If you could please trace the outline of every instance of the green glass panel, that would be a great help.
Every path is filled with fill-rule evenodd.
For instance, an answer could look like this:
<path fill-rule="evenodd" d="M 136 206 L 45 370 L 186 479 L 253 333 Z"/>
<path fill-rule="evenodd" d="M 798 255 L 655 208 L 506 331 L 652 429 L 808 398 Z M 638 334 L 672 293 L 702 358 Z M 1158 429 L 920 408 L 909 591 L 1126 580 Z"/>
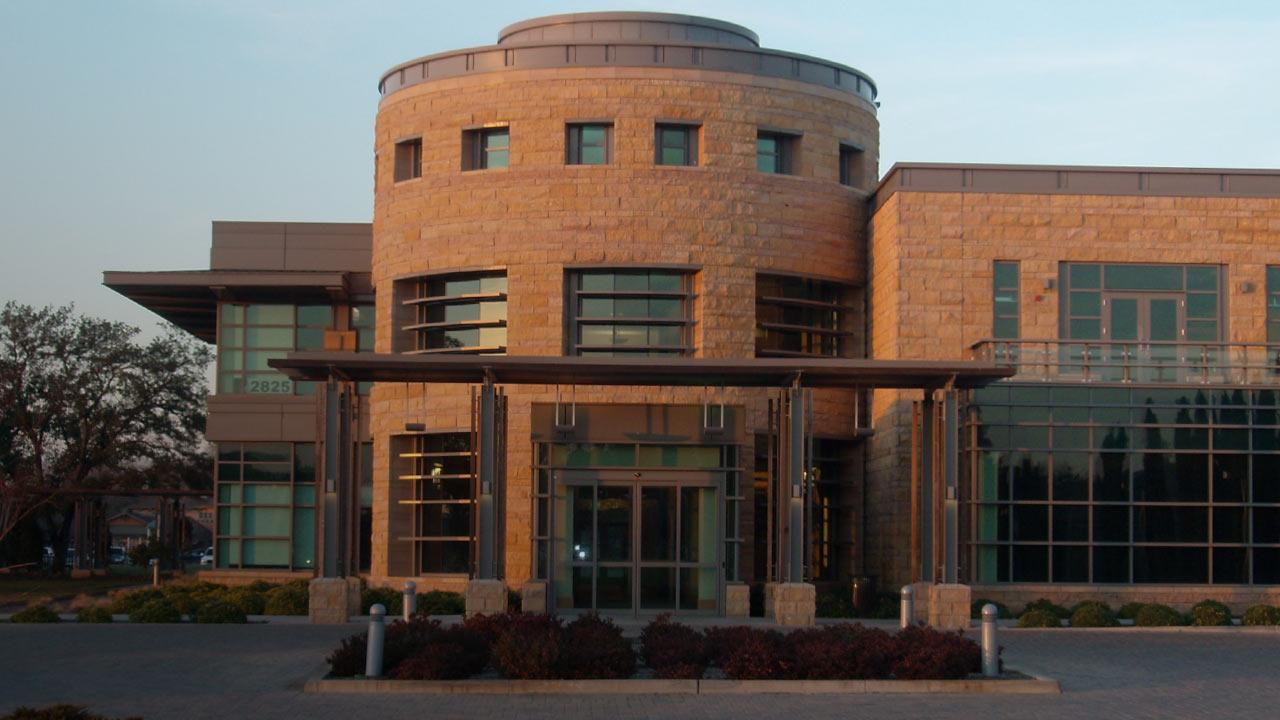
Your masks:
<path fill-rule="evenodd" d="M 648 329 L 648 344 L 658 346 L 679 346 L 683 345 L 683 328 L 679 326 L 650 326 Z"/>
<path fill-rule="evenodd" d="M 245 317 L 245 309 L 243 305 L 233 304 L 223 304 L 221 307 L 221 320 L 223 324 L 243 324 Z"/>
<path fill-rule="evenodd" d="M 757 171 L 765 173 L 778 173 L 777 156 L 761 154 L 757 154 Z"/>
<path fill-rule="evenodd" d="M 505 130 L 500 130 L 496 131 L 488 131 L 484 133 L 483 140 L 483 145 L 485 150 L 492 150 L 509 147 L 509 131 Z"/>
<path fill-rule="evenodd" d="M 670 318 L 674 319 L 683 317 L 682 300 L 671 298 L 651 298 L 649 301 L 649 316 L 655 318 Z"/>
<path fill-rule="evenodd" d="M 295 349 L 300 350 L 324 350 L 325 330 L 314 328 L 299 328 L 296 332 Z"/>
<path fill-rule="evenodd" d="M 481 328 L 479 332 L 479 343 L 481 347 L 505 347 L 507 342 L 507 328 L 503 327 L 492 327 L 490 328 Z"/>
<path fill-rule="evenodd" d="M 243 535 L 248 536 L 290 536 L 290 509 L 283 508 L 244 507 L 243 512 Z"/>
<path fill-rule="evenodd" d="M 716 468 L 721 466 L 720 448 L 715 446 L 693 446 L 645 445 L 639 447 L 639 465 L 645 467 L 688 468 Z"/>
<path fill-rule="evenodd" d="M 244 341 L 244 328 L 240 327 L 234 327 L 230 328 L 222 328 L 218 339 L 220 347 L 233 348 L 243 347 Z"/>
<path fill-rule="evenodd" d="M 241 464 L 233 462 L 217 462 L 217 479 L 221 482 L 240 482 Z"/>
<path fill-rule="evenodd" d="M 292 492 L 290 486 L 277 484 L 246 484 L 243 491 L 244 505 L 290 505 L 292 497 Z"/>
<path fill-rule="evenodd" d="M 681 148 L 675 148 L 663 147 L 661 154 L 661 165 L 683 166 L 687 164 L 686 160 L 687 154 L 685 150 Z"/>
<path fill-rule="evenodd" d="M 648 344 L 648 333 L 645 326 L 615 326 L 614 340 L 614 344 L 620 346 L 643 346 Z"/>
<path fill-rule="evenodd" d="M 1192 318 L 1215 318 L 1217 315 L 1217 302 L 1218 298 L 1216 294 L 1199 293 L 1187 294 L 1186 302 L 1187 304 L 1187 317 Z"/>
<path fill-rule="evenodd" d="M 1192 266 L 1186 267 L 1186 274 L 1187 290 L 1192 291 L 1196 290 L 1215 291 L 1218 289 L 1218 267 Z"/>
<path fill-rule="evenodd" d="M 580 289 L 586 291 L 612 291 L 614 288 L 614 276 L 612 273 L 600 271 L 588 271 L 580 273 L 579 277 Z"/>
<path fill-rule="evenodd" d="M 289 563 L 290 546 L 288 541 L 280 540 L 242 540 L 243 566 L 248 567 L 287 567 Z"/>
<path fill-rule="evenodd" d="M 615 273 L 614 280 L 615 290 L 625 292 L 643 292 L 649 290 L 649 273 L 641 271 L 629 271 Z"/>
<path fill-rule="evenodd" d="M 453 297 L 478 294 L 481 292 L 481 279 L 473 276 L 460 276 L 433 280 L 428 294 L 435 296 L 442 296 Z"/>
<path fill-rule="evenodd" d="M 1112 298 L 1110 305 L 1110 340 L 1115 341 L 1130 341 L 1138 339 L 1138 300 L 1134 298 Z"/>
<path fill-rule="evenodd" d="M 296 324 L 299 326 L 310 326 L 329 327 L 331 323 L 332 310 L 330 306 L 326 305 L 306 305 L 297 307 L 297 317 Z"/>
<path fill-rule="evenodd" d="M 219 366 L 221 371 L 233 371 L 242 370 L 244 358 L 242 352 L 238 350 L 222 351 L 219 356 Z"/>
<path fill-rule="evenodd" d="M 483 294 L 487 294 L 506 293 L 508 289 L 508 280 L 505 274 L 499 275 L 489 275 L 481 277 L 479 281 L 479 291 Z"/>
<path fill-rule="evenodd" d="M 247 325 L 294 325 L 294 307 L 290 305 L 264 305 L 257 304 L 247 306 L 245 317 Z"/>
<path fill-rule="evenodd" d="M 1150 341 L 1178 341 L 1178 301 L 1173 299 L 1151 299 L 1149 308 L 1150 318 Z"/>
<path fill-rule="evenodd" d="M 315 504 L 315 485 L 299 485 L 294 487 L 294 504 L 298 506 L 311 506 Z"/>
<path fill-rule="evenodd" d="M 229 461 L 238 462 L 241 458 L 241 445 L 238 443 L 217 443 L 217 459 L 220 461 Z"/>
<path fill-rule="evenodd" d="M 249 326 L 246 330 L 246 346 L 252 348 L 275 348 L 292 349 L 294 342 L 294 332 L 292 328 L 258 327 Z M 278 354 L 271 357 L 278 357 Z M 265 364 L 261 367 L 266 368 Z"/>
<path fill-rule="evenodd" d="M 613 344 L 613 325 L 602 325 L 592 324 L 580 326 L 580 344 L 595 346 L 604 346 Z"/>
<path fill-rule="evenodd" d="M 1074 291 L 1070 293 L 1069 301 L 1070 305 L 1070 314 L 1074 316 L 1097 317 L 1101 315 L 1101 296 L 1099 292 L 1083 291 Z"/>
<path fill-rule="evenodd" d="M 220 540 L 217 544 L 217 564 L 219 568 L 235 567 L 239 566 L 241 561 L 241 543 L 237 540 Z"/>
<path fill-rule="evenodd" d="M 314 566 L 315 535 L 315 509 L 299 509 L 294 511 L 293 520 L 292 553 L 292 566 L 300 568 L 309 568 Z"/>
<path fill-rule="evenodd" d="M 375 321 L 375 306 L 371 305 L 356 306 L 351 308 L 351 325 L 358 328 L 370 328 L 374 327 Z"/>
<path fill-rule="evenodd" d="M 487 155 L 487 162 L 485 167 L 494 169 L 501 168 L 505 168 L 509 166 L 509 158 L 507 150 L 496 150 L 494 151 L 489 151 Z"/>
<path fill-rule="evenodd" d="M 1186 333 L 1186 339 L 1191 342 L 1217 342 L 1219 338 L 1218 331 L 1218 324 L 1216 320 L 1191 320 L 1187 322 Z"/>
<path fill-rule="evenodd" d="M 1017 317 L 996 317 L 993 322 L 993 336 L 998 339 L 1015 339 L 1019 337 L 1019 323 Z"/>
<path fill-rule="evenodd" d="M 1019 267 L 1017 263 L 1013 262 L 996 262 L 994 265 L 993 279 L 994 287 L 1000 289 L 1016 289 L 1019 285 Z"/>
<path fill-rule="evenodd" d="M 1099 289 L 1101 285 L 1101 277 L 1100 266 L 1092 264 L 1070 264 L 1068 269 L 1070 288 L 1075 289 Z"/>
<path fill-rule="evenodd" d="M 220 484 L 218 486 L 218 502 L 221 504 L 239 504 L 241 500 L 241 486 L 238 484 Z"/>
<path fill-rule="evenodd" d="M 606 164 L 606 152 L 604 147 L 583 147 L 581 153 L 581 164 L 588 165 L 599 165 Z"/>
<path fill-rule="evenodd" d="M 717 524 L 714 488 L 682 487 L 680 491 L 680 524 L 679 538 L 680 550 L 679 555 L 681 562 L 702 563 L 712 563 L 716 561 L 717 542 L 716 533 Z"/>
<path fill-rule="evenodd" d="M 683 273 L 654 271 L 649 273 L 649 289 L 658 292 L 682 292 L 685 276 Z"/>
<path fill-rule="evenodd" d="M 294 443 L 294 478 L 297 483 L 313 482 L 316 474 L 316 445 L 312 443 Z"/>
<path fill-rule="evenodd" d="M 594 146 L 603 146 L 606 138 L 606 126 L 600 125 L 584 125 L 581 129 L 581 137 L 584 148 Z"/>
<path fill-rule="evenodd" d="M 292 458 L 292 447 L 290 443 L 243 443 L 244 461 L 261 462 L 290 462 Z"/>
<path fill-rule="evenodd" d="M 241 535 L 241 510 L 238 508 L 228 508 L 224 507 L 218 509 L 217 530 L 218 534 L 224 536 L 237 536 Z"/>
<path fill-rule="evenodd" d="M 1094 319 L 1086 320 L 1076 319 L 1072 319 L 1069 324 L 1070 337 L 1073 339 L 1084 340 L 1095 340 L 1100 339 L 1101 333 L 1101 321 Z"/>
<path fill-rule="evenodd" d="M 615 316 L 622 318 L 645 318 L 649 316 L 649 301 L 645 298 L 616 298 L 614 306 Z"/>

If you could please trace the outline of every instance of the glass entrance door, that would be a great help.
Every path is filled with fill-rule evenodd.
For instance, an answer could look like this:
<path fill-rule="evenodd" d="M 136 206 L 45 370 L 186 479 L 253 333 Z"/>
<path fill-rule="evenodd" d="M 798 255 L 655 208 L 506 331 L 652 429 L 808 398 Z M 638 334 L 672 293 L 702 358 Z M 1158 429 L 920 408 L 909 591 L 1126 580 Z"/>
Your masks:
<path fill-rule="evenodd" d="M 562 472 L 556 489 L 553 584 L 557 611 L 595 609 L 612 613 L 718 612 L 721 578 L 719 499 L 723 478 L 721 473 L 647 472 L 637 479 L 638 473 Z"/>
<path fill-rule="evenodd" d="M 1106 339 L 1110 341 L 1110 366 L 1107 379 L 1135 381 L 1170 381 L 1176 378 L 1164 376 L 1169 372 L 1175 372 L 1179 360 L 1177 343 L 1181 340 L 1183 302 L 1180 296 L 1148 293 L 1110 294 L 1106 299 L 1107 310 L 1104 331 Z"/>

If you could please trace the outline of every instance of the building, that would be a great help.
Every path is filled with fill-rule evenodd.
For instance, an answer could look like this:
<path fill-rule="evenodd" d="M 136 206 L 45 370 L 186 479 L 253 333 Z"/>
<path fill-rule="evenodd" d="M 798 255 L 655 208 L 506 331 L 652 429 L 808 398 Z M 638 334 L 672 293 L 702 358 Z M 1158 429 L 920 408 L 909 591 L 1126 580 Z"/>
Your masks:
<path fill-rule="evenodd" d="M 910 581 L 964 582 L 986 597 L 1221 598 L 1239 604 L 1280 594 L 1280 496 L 1271 457 L 1280 325 L 1270 334 L 1266 307 L 1280 292 L 1280 172 L 899 164 L 879 180 L 875 83 L 862 72 L 821 59 L 762 48 L 751 30 L 717 20 L 646 12 L 543 17 L 504 28 L 497 45 L 431 55 L 393 68 L 379 82 L 373 225 L 214 222 L 210 270 L 106 274 L 104 283 L 218 346 L 217 389 L 209 399 L 209 439 L 217 444 L 216 578 L 362 575 L 371 583 L 465 590 L 478 602 L 523 587 L 528 607 L 744 615 L 749 583 L 767 583 L 769 609 L 812 607 L 814 585 L 846 593 L 851 578 L 870 576 L 888 590 Z"/>

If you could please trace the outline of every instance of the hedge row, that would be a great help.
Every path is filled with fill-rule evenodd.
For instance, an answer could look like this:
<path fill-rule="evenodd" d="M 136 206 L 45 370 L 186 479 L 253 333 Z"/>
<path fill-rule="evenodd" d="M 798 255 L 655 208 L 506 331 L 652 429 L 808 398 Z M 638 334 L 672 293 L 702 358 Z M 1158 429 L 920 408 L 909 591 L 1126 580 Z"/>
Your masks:
<path fill-rule="evenodd" d="M 588 613 L 568 623 L 547 615 L 510 613 L 473 616 L 458 625 L 446 628 L 437 621 L 423 618 L 394 622 L 386 628 L 383 673 L 395 679 L 459 679 L 474 676 L 489 668 L 509 679 L 612 679 L 633 677 L 641 660 L 660 678 L 699 678 L 712 666 L 731 679 L 949 679 L 965 677 L 980 670 L 980 647 L 958 633 L 944 633 L 920 626 L 893 634 L 851 623 L 785 633 L 742 626 L 710 628 L 702 632 L 661 615 L 642 630 L 639 655 L 612 620 Z M 367 634 L 349 636 L 327 659 L 332 677 L 353 677 L 365 670 Z"/>
<path fill-rule="evenodd" d="M 1042 599 L 1028 604 L 1019 618 L 1018 627 L 1061 627 L 1066 620 L 1072 627 L 1118 627 L 1121 619 L 1131 620 L 1135 626 L 1145 627 L 1192 626 L 1229 626 L 1233 624 L 1231 609 L 1219 601 L 1205 600 L 1198 603 L 1187 613 L 1181 613 L 1166 605 L 1155 603 L 1128 603 L 1115 612 L 1105 602 L 1087 601 L 1069 609 Z M 1241 621 L 1245 625 L 1280 625 L 1280 608 L 1266 605 L 1256 605 L 1246 610 Z"/>

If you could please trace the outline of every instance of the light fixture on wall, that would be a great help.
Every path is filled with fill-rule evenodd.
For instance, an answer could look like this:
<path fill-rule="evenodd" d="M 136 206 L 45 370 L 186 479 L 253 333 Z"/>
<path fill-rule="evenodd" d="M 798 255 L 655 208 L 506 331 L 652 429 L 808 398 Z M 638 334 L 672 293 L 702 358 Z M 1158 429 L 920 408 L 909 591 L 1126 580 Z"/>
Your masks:
<path fill-rule="evenodd" d="M 1240 283 L 1239 289 L 1242 294 L 1248 294 L 1253 293 L 1256 289 L 1256 283 L 1249 281 L 1245 281 Z"/>
<path fill-rule="evenodd" d="M 1056 278 L 1047 278 L 1044 280 L 1043 287 L 1046 290 L 1053 290 L 1056 285 Z"/>

